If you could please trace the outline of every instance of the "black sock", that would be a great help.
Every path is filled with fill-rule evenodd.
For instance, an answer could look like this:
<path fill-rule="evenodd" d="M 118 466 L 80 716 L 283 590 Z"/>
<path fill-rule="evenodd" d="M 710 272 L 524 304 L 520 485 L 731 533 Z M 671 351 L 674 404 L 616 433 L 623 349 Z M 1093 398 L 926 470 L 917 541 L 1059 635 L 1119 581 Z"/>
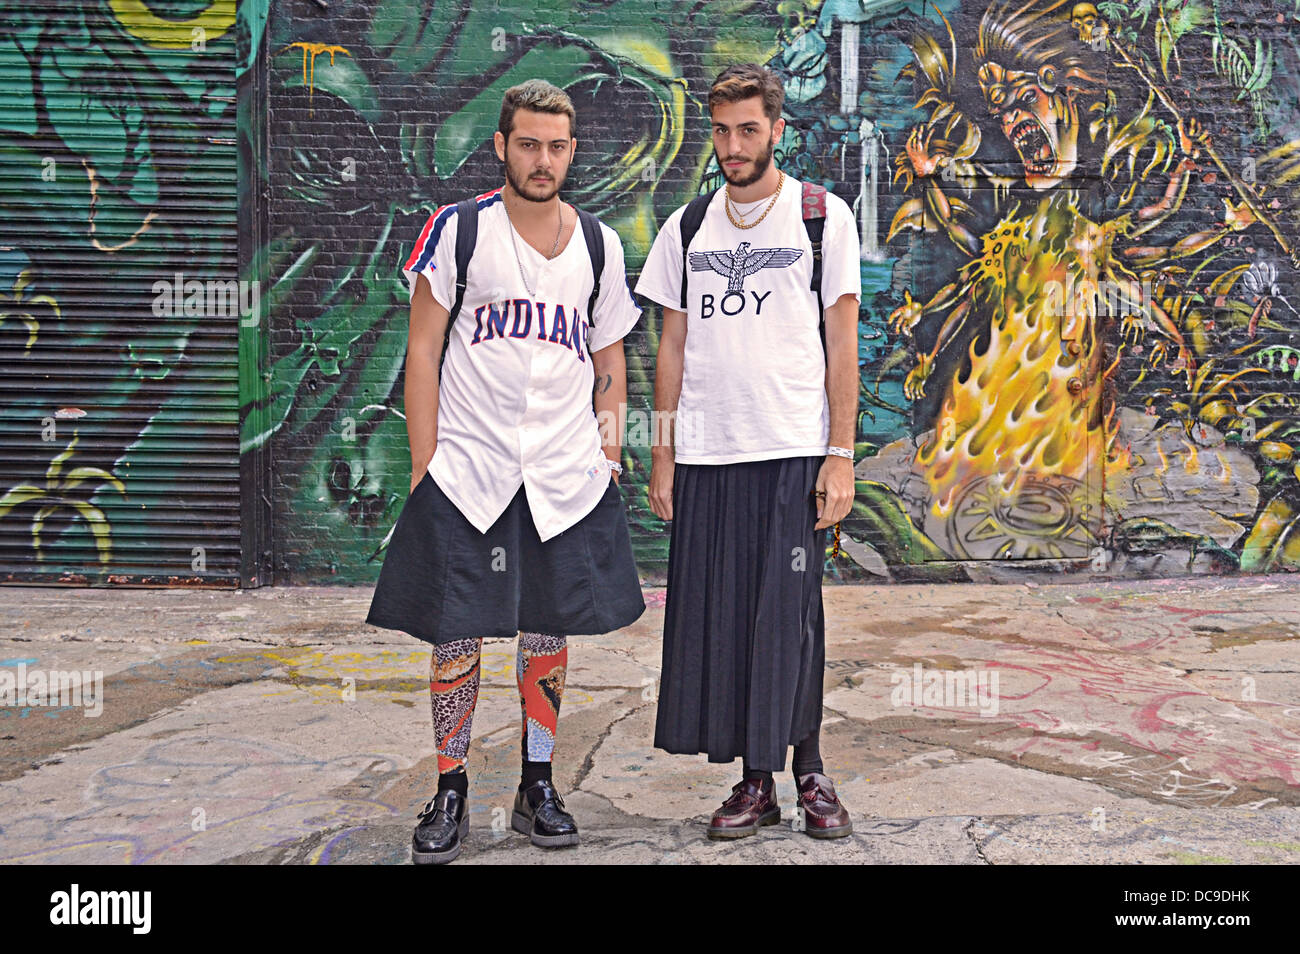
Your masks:
<path fill-rule="evenodd" d="M 438 792 L 449 790 L 455 790 L 463 798 L 467 798 L 468 784 L 467 773 L 463 770 L 440 774 L 438 782 Z"/>
<path fill-rule="evenodd" d="M 522 763 L 520 790 L 525 789 L 540 780 L 552 781 L 552 763 L 548 761 L 532 761 L 525 759 Z"/>
<path fill-rule="evenodd" d="M 819 738 L 820 730 L 816 729 L 809 736 L 795 746 L 792 763 L 792 771 L 797 779 L 810 773 L 825 774 L 819 746 Z"/>
<path fill-rule="evenodd" d="M 767 783 L 773 783 L 773 772 L 767 771 L 752 769 L 747 761 L 743 761 L 743 777 L 747 780 L 753 779 L 760 782 L 760 787 L 767 787 Z"/>

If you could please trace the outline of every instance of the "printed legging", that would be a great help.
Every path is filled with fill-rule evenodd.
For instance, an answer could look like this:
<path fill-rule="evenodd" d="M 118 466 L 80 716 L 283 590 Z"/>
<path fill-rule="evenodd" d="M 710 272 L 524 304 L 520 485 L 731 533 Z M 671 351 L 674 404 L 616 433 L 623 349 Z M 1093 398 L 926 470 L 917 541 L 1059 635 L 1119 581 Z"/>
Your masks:
<path fill-rule="evenodd" d="M 464 770 L 471 734 L 471 726 L 479 688 L 482 639 L 475 637 L 435 645 L 431 657 L 430 681 L 432 714 L 437 744 L 439 772 L 444 774 Z M 523 722 L 521 745 L 524 758 L 530 761 L 551 761 L 567 665 L 567 646 L 565 637 L 521 631 L 517 641 L 516 670 Z"/>

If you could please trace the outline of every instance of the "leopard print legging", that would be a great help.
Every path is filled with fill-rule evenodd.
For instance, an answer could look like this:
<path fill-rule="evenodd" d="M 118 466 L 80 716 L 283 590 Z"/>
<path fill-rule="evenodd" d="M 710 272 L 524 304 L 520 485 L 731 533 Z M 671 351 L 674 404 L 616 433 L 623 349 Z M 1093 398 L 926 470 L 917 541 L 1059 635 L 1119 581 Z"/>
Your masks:
<path fill-rule="evenodd" d="M 439 773 L 464 771 L 479 688 L 482 639 L 475 637 L 435 645 L 431 657 L 430 683 L 432 716 L 438 752 Z M 551 761 L 567 665 L 567 644 L 564 637 L 522 631 L 517 639 L 516 672 L 522 712 L 522 753 L 529 761 Z"/>

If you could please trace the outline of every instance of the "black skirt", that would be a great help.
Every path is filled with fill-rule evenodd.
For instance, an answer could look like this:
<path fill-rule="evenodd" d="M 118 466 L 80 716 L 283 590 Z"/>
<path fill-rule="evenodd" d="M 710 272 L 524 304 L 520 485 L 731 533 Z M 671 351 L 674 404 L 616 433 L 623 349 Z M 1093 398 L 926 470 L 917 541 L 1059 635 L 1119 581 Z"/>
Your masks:
<path fill-rule="evenodd" d="M 645 607 L 632 551 L 621 489 L 613 480 L 596 507 L 576 524 L 545 542 L 540 541 L 522 485 L 504 512 L 484 534 L 477 531 L 427 472 L 403 505 L 387 549 L 366 622 L 379 627 L 400 630 L 431 644 L 472 637 L 513 637 L 520 631 L 566 636 L 603 634 L 625 627 L 640 617 Z"/>
<path fill-rule="evenodd" d="M 824 457 L 816 456 L 716 465 L 675 465 L 661 679 L 654 745 L 670 753 L 707 753 L 710 762 L 728 762 L 742 756 L 754 770 L 779 771 L 784 768 L 787 746 L 801 742 L 821 724 L 825 654 L 821 587 L 827 530 L 816 531 L 815 482 Z"/>

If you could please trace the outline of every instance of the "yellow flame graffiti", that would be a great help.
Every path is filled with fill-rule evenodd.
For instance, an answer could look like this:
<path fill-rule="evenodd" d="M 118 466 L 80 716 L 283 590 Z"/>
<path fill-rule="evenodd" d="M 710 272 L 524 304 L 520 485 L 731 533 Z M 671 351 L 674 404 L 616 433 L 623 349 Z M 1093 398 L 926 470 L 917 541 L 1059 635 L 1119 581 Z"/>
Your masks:
<path fill-rule="evenodd" d="M 1024 216 L 1014 209 L 983 240 L 982 254 L 963 269 L 972 312 L 987 322 L 987 334 L 976 334 L 967 350 L 968 368 L 957 371 L 947 385 L 930 440 L 918 450 L 915 463 L 930 487 L 931 520 L 947 528 L 949 539 L 984 540 L 987 546 L 1002 534 L 999 556 L 1057 556 L 1087 548 L 1096 508 L 1088 502 L 1101 492 L 1101 461 L 1118 433 L 1113 414 L 1103 416 L 1101 404 L 1102 353 L 1097 334 L 1097 288 L 1106 275 L 1112 235 L 1107 226 L 1089 221 L 1073 203 L 1059 200 L 1042 203 Z M 1051 287 L 1069 290 L 1064 297 L 1045 293 Z"/>
<path fill-rule="evenodd" d="M 1012 494 L 1030 473 L 1050 473 L 1086 480 L 1104 443 L 1097 387 L 1100 356 L 1095 334 L 1095 299 L 1087 291 L 1097 283 L 1100 248 L 1091 223 L 1081 226 L 1075 241 L 1061 248 L 1041 247 L 1042 231 L 1032 217 L 1004 222 L 984 239 L 984 256 L 968 266 L 976 283 L 977 307 L 992 318 L 987 344 L 973 340 L 968 350 L 970 373 L 952 379 L 936 424 L 936 437 L 922 449 L 917 459 L 924 465 L 938 513 L 948 513 L 959 488 L 970 476 L 1000 474 L 1005 491 Z M 1074 315 L 1055 315 L 1054 299 L 1043 292 L 1051 281 L 1065 287 L 1073 271 L 1071 286 L 1079 289 Z M 1060 345 L 1072 329 L 1079 330 L 1080 355 L 1070 356 Z M 1076 378 L 1085 385 L 1081 397 L 1069 392 L 1070 380 Z M 1077 223 L 1086 221 L 1074 209 Z"/>

